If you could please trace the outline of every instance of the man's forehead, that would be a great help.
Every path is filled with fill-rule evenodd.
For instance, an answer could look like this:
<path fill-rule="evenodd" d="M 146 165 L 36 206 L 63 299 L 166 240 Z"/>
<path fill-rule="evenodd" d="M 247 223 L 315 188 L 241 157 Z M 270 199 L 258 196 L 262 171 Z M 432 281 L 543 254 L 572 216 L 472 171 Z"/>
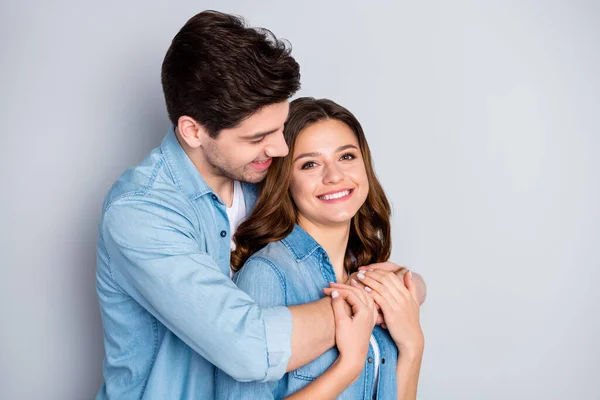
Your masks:
<path fill-rule="evenodd" d="M 272 133 L 282 129 L 284 124 L 287 119 L 289 111 L 289 104 L 287 102 L 271 105 L 263 108 L 244 120 L 237 128 L 240 135 L 247 136 Z"/>

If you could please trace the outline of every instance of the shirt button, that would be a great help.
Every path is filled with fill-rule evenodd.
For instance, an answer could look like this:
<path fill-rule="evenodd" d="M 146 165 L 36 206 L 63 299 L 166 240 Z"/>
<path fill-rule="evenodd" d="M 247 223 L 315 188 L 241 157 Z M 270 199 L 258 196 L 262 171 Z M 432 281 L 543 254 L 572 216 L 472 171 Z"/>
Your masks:
<path fill-rule="evenodd" d="M 325 253 L 323 253 L 323 258 L 326 259 L 327 259 L 327 254 Z"/>
<path fill-rule="evenodd" d="M 224 230 L 220 232 L 220 236 L 223 237 L 225 237 L 227 235 L 226 230 L 225 232 Z"/>
<path fill-rule="evenodd" d="M 217 201 L 217 196 L 214 194 L 212 194 L 212 199 L 215 201 Z"/>
<path fill-rule="evenodd" d="M 371 363 L 373 362 L 373 358 L 372 357 L 368 357 L 368 362 Z"/>
<path fill-rule="evenodd" d="M 385 358 L 382 358 L 382 362 L 381 360 L 382 364 L 385 364 L 386 361 Z"/>

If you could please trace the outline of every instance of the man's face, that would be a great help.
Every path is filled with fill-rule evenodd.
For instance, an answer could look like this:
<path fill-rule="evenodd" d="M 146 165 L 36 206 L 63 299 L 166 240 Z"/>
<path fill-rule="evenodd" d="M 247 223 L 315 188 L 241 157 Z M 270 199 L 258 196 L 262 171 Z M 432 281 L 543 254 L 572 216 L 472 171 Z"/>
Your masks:
<path fill-rule="evenodd" d="M 289 112 L 289 103 L 287 100 L 283 102 L 266 106 L 242 122 L 238 127 L 222 130 L 216 139 L 208 138 L 201 144 L 205 158 L 212 168 L 215 174 L 244 182 L 257 183 L 264 179 L 273 157 L 283 157 L 287 155 L 289 150 L 283 136 L 283 128 Z"/>

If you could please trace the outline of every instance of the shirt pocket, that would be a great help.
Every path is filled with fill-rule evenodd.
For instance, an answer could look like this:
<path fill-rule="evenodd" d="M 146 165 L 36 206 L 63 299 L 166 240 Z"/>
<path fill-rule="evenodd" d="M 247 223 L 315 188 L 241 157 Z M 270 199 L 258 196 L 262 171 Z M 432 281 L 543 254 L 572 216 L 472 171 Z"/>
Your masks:
<path fill-rule="evenodd" d="M 337 359 L 339 354 L 337 348 L 332 348 L 323 354 L 313 361 L 293 371 L 293 377 L 297 379 L 308 381 L 314 380 L 323 374 Z"/>

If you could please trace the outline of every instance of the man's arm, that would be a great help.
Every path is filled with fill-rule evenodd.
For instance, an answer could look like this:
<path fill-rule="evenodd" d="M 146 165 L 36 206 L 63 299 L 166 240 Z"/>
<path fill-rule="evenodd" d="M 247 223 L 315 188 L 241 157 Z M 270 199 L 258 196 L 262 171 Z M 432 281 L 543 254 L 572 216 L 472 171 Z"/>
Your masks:
<path fill-rule="evenodd" d="M 287 366 L 288 371 L 295 369 L 314 359 L 333 346 L 333 342 L 320 330 L 320 326 L 311 324 L 328 323 L 327 318 L 330 313 L 334 325 L 332 308 L 329 300 L 325 302 L 321 300 L 310 304 L 290 307 L 294 316 L 292 342 L 296 341 L 296 345 L 292 344 L 292 356 Z M 240 289 L 249 295 L 259 306 L 267 308 L 279 306 L 287 306 L 286 286 L 284 277 L 279 268 L 270 261 L 261 257 L 255 257 L 250 259 L 236 275 L 234 281 Z M 221 399 L 238 399 L 246 397 L 247 393 L 252 393 L 255 398 L 272 399 L 275 394 L 277 382 L 242 382 L 218 370 L 215 376 L 216 391 Z"/>
<path fill-rule="evenodd" d="M 329 349 L 335 345 L 335 327 L 334 316 L 331 304 L 331 298 L 328 296 L 320 300 L 307 304 L 289 307 L 293 318 L 292 349 L 292 354 L 287 369 L 288 372 L 296 369 L 312 361 Z"/>
<path fill-rule="evenodd" d="M 420 305 L 423 305 L 426 299 L 427 291 L 426 285 L 424 281 L 424 280 L 420 274 L 413 272 L 412 273 L 412 279 L 415 285 L 417 294 L 417 299 Z"/>
<path fill-rule="evenodd" d="M 100 228 L 101 244 L 106 248 L 110 278 L 116 287 L 125 292 L 195 351 L 222 370 L 240 380 L 277 380 L 284 374 L 291 354 L 292 315 L 286 307 L 261 308 L 247 294 L 242 291 L 221 271 L 211 256 L 199 250 L 197 234 L 184 210 L 180 207 L 175 208 L 153 197 L 129 196 L 114 203 L 104 213 Z"/>

